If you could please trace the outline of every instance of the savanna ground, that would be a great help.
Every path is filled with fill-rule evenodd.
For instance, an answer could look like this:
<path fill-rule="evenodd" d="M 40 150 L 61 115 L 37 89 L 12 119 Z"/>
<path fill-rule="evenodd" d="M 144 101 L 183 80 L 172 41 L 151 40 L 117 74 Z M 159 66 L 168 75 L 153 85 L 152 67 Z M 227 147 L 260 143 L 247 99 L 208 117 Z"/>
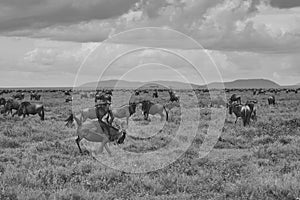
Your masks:
<path fill-rule="evenodd" d="M 124 199 L 279 199 L 296 199 L 300 197 L 300 94 L 287 94 L 282 92 L 276 96 L 277 100 L 277 106 L 267 106 L 267 95 L 254 96 L 257 100 L 258 118 L 257 122 L 252 122 L 250 127 L 243 127 L 241 120 L 234 124 L 235 117 L 228 115 L 225 108 L 207 108 L 209 101 L 209 94 L 197 92 L 198 101 L 193 100 L 191 91 L 180 92 L 184 101 L 181 108 L 174 104 L 168 105 L 169 113 L 169 122 L 160 122 L 160 116 L 151 116 L 151 122 L 144 121 L 139 110 L 131 119 L 127 132 L 131 137 L 127 137 L 124 144 L 119 146 L 109 145 L 114 155 L 110 158 L 105 150 L 102 154 L 91 154 L 81 155 L 74 140 L 76 136 L 75 129 L 65 127 L 65 120 L 71 112 L 72 103 L 65 103 L 65 97 L 62 92 L 50 93 L 42 93 L 42 101 L 46 107 L 45 121 L 40 121 L 38 115 L 23 119 L 0 116 L 0 199 Z M 222 122 L 222 118 L 212 120 L 211 109 L 220 110 L 217 112 L 226 112 L 226 119 L 220 135 L 213 149 L 206 157 L 199 159 L 199 149 L 207 136 L 210 123 L 214 120 Z M 130 96 L 129 92 L 115 91 L 113 101 L 114 106 L 126 104 Z M 93 105 L 93 99 L 79 99 L 79 95 L 75 96 L 73 104 L 74 111 Z M 169 159 L 175 161 L 168 165 L 151 172 L 151 166 L 162 163 Z M 136 161 L 128 152 L 145 154 L 153 152 L 146 160 L 142 155 Z M 130 173 L 111 168 L 109 164 L 122 167 L 128 171 L 133 169 L 143 173 Z M 253 99 L 252 92 L 235 92 L 241 94 L 244 102 L 248 99 Z M 95 145 L 82 141 L 83 148 L 92 151 Z M 167 95 L 159 93 L 161 103 L 167 99 Z M 183 122 L 185 128 L 180 128 Z M 195 129 L 197 133 L 194 138 Z"/>

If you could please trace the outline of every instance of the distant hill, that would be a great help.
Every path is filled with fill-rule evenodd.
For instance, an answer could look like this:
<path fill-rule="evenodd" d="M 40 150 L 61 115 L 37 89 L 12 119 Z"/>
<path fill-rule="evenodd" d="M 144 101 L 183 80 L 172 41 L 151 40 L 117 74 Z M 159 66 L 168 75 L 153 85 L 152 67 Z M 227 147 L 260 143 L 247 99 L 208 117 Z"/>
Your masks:
<path fill-rule="evenodd" d="M 141 82 L 120 80 L 107 80 L 103 81 L 100 81 L 99 86 L 101 88 L 115 88 L 119 89 L 124 88 L 124 89 L 141 88 L 139 87 L 146 88 L 163 88 L 170 87 L 174 89 L 189 89 L 192 85 L 192 88 L 207 88 L 207 86 L 205 85 L 187 84 L 187 83 L 172 81 L 156 81 L 148 83 L 146 82 Z M 238 88 L 236 89 L 243 88 L 279 88 L 284 87 L 272 81 L 264 79 L 240 79 L 234 81 L 228 82 L 224 82 L 225 89 L 226 88 L 231 89 Z M 98 82 L 90 82 L 77 87 L 80 88 L 90 88 L 94 89 L 98 86 Z M 222 88 L 223 83 L 215 82 L 211 83 L 207 85 L 211 88 Z"/>
<path fill-rule="evenodd" d="M 224 82 L 225 89 L 226 88 L 231 89 L 235 88 L 239 89 L 240 88 L 278 88 L 282 87 L 278 84 L 272 81 L 264 79 L 240 79 L 230 82 Z M 216 83 L 211 83 L 207 85 L 212 88 L 220 88 L 222 84 L 223 83 L 214 82 Z"/>
<path fill-rule="evenodd" d="M 100 81 L 98 85 L 98 82 L 90 82 L 82 85 L 77 88 L 95 88 L 99 86 L 101 88 L 115 88 L 119 89 L 123 88 L 126 89 L 130 89 L 135 88 L 133 89 L 140 88 L 168 88 L 170 87 L 176 89 L 188 89 L 191 87 L 190 84 L 185 83 L 181 82 L 171 81 L 162 81 L 144 82 L 130 81 L 120 80 L 107 80 L 103 81 Z M 197 85 L 191 84 L 193 88 L 196 87 L 200 87 Z"/>

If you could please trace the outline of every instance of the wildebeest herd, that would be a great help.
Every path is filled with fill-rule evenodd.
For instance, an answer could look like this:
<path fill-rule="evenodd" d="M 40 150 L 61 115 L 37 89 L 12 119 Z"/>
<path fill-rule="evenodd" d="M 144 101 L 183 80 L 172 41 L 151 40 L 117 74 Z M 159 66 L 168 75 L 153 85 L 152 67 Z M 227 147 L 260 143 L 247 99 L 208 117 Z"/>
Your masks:
<path fill-rule="evenodd" d="M 85 108 L 76 113 L 72 113 L 66 120 L 66 125 L 70 127 L 75 124 L 77 132 L 77 137 L 76 142 L 81 153 L 80 141 L 84 138 L 89 141 L 101 142 L 101 153 L 104 147 L 110 155 L 110 151 L 106 144 L 109 142 L 116 142 L 118 145 L 124 142 L 126 135 L 126 129 L 129 124 L 129 118 L 135 113 L 138 106 L 141 105 L 141 109 L 145 120 L 149 120 L 149 114 L 154 115 L 159 113 L 162 122 L 165 118 L 167 122 L 170 114 L 165 104 L 153 102 L 158 97 L 160 92 L 168 92 L 169 96 L 168 103 L 179 103 L 180 98 L 172 89 L 164 90 L 138 90 L 132 91 L 132 98 L 125 105 L 118 107 L 111 107 L 113 90 L 103 89 L 95 91 L 97 93 L 84 91 L 75 91 L 69 90 L 61 91 L 66 97 L 66 102 L 72 101 L 75 93 L 80 95 L 80 99 L 90 98 L 94 98 L 95 106 L 90 108 Z M 255 98 L 256 95 L 269 95 L 266 104 L 276 106 L 275 95 L 281 92 L 289 93 L 292 92 L 298 93 L 299 89 L 253 89 L 253 99 L 248 99 L 242 104 L 243 97 L 239 93 L 246 91 L 241 89 L 234 90 L 226 89 L 226 93 L 233 92 L 226 104 L 230 115 L 234 113 L 236 118 L 235 123 L 241 118 L 244 126 L 249 126 L 251 121 L 257 121 L 257 110 L 256 105 L 258 102 Z M 26 101 L 22 101 L 25 97 L 25 93 L 30 93 L 30 100 L 40 101 L 42 96 L 38 93 L 43 91 L 1 90 L 0 95 L 15 92 L 10 98 L 6 99 L 2 96 L 0 99 L 1 114 L 5 116 L 10 115 L 13 117 L 16 115 L 26 117 L 26 116 L 38 114 L 41 120 L 45 120 L 45 109 L 42 103 L 38 103 Z M 115 118 L 126 118 L 126 123 L 119 124 L 113 124 Z M 208 93 L 209 89 L 195 89 L 194 92 L 199 92 Z M 150 94 L 150 98 L 143 98 L 142 94 Z M 49 90 L 48 92 L 58 92 L 55 90 Z"/>

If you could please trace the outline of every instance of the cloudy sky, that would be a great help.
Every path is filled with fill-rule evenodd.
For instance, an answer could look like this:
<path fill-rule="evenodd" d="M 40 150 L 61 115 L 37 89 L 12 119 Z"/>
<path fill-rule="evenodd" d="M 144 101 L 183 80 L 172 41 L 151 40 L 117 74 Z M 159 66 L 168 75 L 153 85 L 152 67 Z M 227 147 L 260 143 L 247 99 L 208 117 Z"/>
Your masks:
<path fill-rule="evenodd" d="M 188 81 L 201 84 L 208 82 L 223 80 L 228 81 L 243 78 L 263 78 L 272 80 L 283 85 L 300 83 L 300 0 L 294 0 L 83 0 L 0 0 L 0 87 L 36 86 L 71 86 L 101 79 L 114 79 L 119 78 L 131 80 L 173 80 Z"/>

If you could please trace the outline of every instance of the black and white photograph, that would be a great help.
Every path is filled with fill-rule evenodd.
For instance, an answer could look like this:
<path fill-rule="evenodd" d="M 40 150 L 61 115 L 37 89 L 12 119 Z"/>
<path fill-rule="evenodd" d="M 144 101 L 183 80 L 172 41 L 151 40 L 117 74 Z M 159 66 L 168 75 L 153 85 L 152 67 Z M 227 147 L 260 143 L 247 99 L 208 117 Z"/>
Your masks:
<path fill-rule="evenodd" d="M 0 0 L 0 200 L 226 200 L 300 200 L 300 0 Z"/>

